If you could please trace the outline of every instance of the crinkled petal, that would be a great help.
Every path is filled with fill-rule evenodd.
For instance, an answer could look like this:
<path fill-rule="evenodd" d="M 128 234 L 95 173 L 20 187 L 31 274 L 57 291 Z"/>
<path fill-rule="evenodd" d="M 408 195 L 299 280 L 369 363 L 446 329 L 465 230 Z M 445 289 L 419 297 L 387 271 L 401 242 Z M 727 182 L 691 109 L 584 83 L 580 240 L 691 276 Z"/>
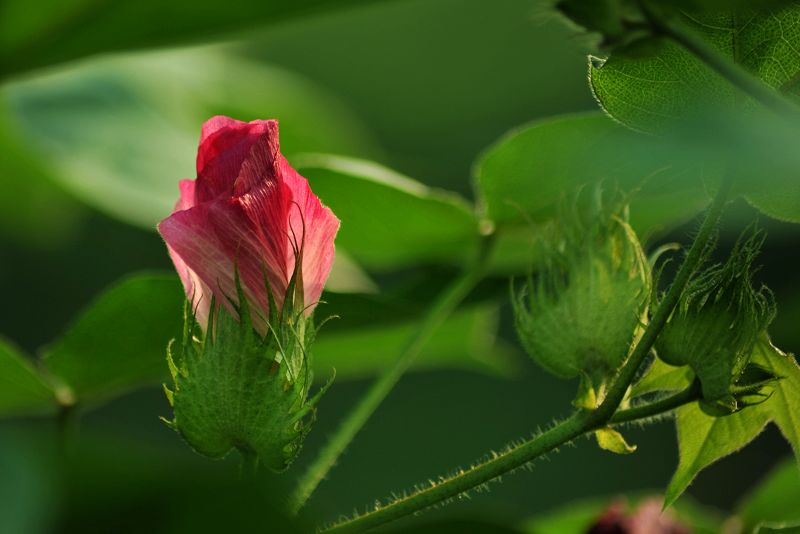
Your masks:
<path fill-rule="evenodd" d="M 258 143 L 266 143 L 276 155 L 278 151 L 278 126 L 275 120 L 257 121 L 247 123 L 221 117 L 215 117 L 206 122 L 203 128 L 197 158 L 197 185 L 196 196 L 197 204 L 233 195 L 234 187 L 244 161 L 248 157 L 253 146 Z"/>

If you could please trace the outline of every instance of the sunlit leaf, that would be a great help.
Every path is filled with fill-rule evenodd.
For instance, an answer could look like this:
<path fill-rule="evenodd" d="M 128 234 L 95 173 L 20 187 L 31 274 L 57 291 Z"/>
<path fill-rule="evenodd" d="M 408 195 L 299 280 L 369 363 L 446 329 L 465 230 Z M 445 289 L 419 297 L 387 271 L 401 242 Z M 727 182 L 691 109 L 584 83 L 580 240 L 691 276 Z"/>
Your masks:
<path fill-rule="evenodd" d="M 674 391 L 681 390 L 690 385 L 693 377 L 691 369 L 687 366 L 673 366 L 665 363 L 659 359 L 655 359 L 645 375 L 632 387 L 631 396 L 636 396 L 659 391 Z"/>
<path fill-rule="evenodd" d="M 595 432 L 595 436 L 598 444 L 602 449 L 618 454 L 628 454 L 633 453 L 637 449 L 637 445 L 629 445 L 622 434 L 615 430 L 610 428 L 603 428 Z"/>
<path fill-rule="evenodd" d="M 680 408 L 677 412 L 677 429 L 680 458 L 677 469 L 666 491 L 665 503 L 670 504 L 681 495 L 700 471 L 720 459 L 742 448 L 758 436 L 769 421 L 775 423 L 789 442 L 800 461 L 800 368 L 792 355 L 784 354 L 764 338 L 756 346 L 751 361 L 763 367 L 775 375 L 783 378 L 775 384 L 772 396 L 764 402 L 724 417 L 711 417 L 702 412 L 696 403 Z"/>

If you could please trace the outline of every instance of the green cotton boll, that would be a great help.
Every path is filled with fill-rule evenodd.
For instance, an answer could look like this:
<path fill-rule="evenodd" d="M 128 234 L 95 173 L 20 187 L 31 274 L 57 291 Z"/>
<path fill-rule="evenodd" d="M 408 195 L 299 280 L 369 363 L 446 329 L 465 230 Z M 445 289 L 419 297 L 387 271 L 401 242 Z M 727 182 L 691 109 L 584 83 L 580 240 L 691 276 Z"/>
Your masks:
<path fill-rule="evenodd" d="M 214 458 L 223 458 L 234 447 L 244 454 L 257 455 L 260 464 L 276 472 L 284 471 L 297 456 L 316 414 L 315 406 L 330 384 L 332 380 L 310 399 L 308 395 L 313 380 L 308 350 L 313 342 L 315 331 L 312 320 L 292 310 L 291 300 L 287 300 L 281 317 L 271 316 L 269 333 L 262 337 L 253 327 L 247 306 L 236 306 L 236 317 L 224 306 L 211 306 L 215 311 L 204 335 L 191 314 L 187 314 L 185 334 L 177 359 L 169 350 L 168 361 L 173 379 L 173 390 L 164 387 L 174 412 L 174 419 L 165 422 L 179 433 L 194 450 L 203 455 Z"/>
<path fill-rule="evenodd" d="M 678 305 L 656 341 L 656 353 L 666 363 L 677 366 L 689 365 L 701 382 L 703 397 L 709 412 L 732 412 L 738 410 L 738 403 L 732 391 L 747 367 L 755 343 L 775 316 L 774 295 L 765 287 L 754 289 L 751 282 L 752 264 L 764 241 L 764 232 L 749 228 L 739 239 L 728 261 L 723 265 L 712 266 L 694 277 L 685 290 Z"/>
<path fill-rule="evenodd" d="M 558 232 L 543 244 L 544 269 L 535 277 L 531 277 L 526 287 L 513 298 L 516 329 L 522 345 L 535 362 L 552 374 L 564 378 L 582 377 L 588 379 L 590 387 L 599 387 L 619 368 L 626 358 L 646 312 L 651 288 L 651 280 L 648 264 L 636 235 L 626 222 L 615 216 L 600 216 L 585 230 L 579 225 Z"/>

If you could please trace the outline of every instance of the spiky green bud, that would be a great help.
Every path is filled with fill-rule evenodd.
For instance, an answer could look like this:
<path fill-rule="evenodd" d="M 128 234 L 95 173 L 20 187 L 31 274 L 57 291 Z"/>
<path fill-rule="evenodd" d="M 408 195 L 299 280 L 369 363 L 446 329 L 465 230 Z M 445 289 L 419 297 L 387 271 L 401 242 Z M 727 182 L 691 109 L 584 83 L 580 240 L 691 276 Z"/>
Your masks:
<path fill-rule="evenodd" d="M 541 242 L 541 269 L 513 299 L 516 329 L 523 346 L 536 363 L 554 375 L 565 378 L 580 376 L 588 381 L 589 388 L 584 388 L 589 397 L 618 369 L 625 359 L 647 309 L 651 287 L 649 266 L 635 233 L 619 214 L 611 214 L 598 209 L 588 218 L 577 215 L 562 216 L 551 234 Z"/>
<path fill-rule="evenodd" d="M 766 329 L 776 314 L 773 295 L 765 286 L 755 289 L 752 284 L 752 265 L 759 252 L 765 237 L 764 232 L 751 228 L 742 234 L 725 264 L 712 266 L 702 271 L 690 281 L 675 310 L 656 341 L 657 354 L 664 361 L 672 365 L 689 365 L 701 382 L 705 409 L 711 413 L 730 413 L 740 408 L 734 390 L 748 365 L 753 348 L 758 338 Z"/>
<path fill-rule="evenodd" d="M 177 358 L 169 350 L 168 361 L 174 383 L 172 390 L 164 387 L 174 411 L 174 419 L 168 422 L 198 453 L 214 458 L 222 458 L 234 447 L 245 455 L 256 455 L 260 463 L 275 471 L 283 471 L 295 459 L 315 417 L 315 406 L 331 382 L 309 399 L 312 376 L 309 352 L 315 333 L 313 320 L 305 315 L 301 298 L 297 301 L 294 280 L 289 285 L 280 315 L 270 294 L 270 313 L 267 332 L 263 337 L 254 328 L 247 301 L 240 287 L 238 300 L 230 302 L 236 316 L 225 307 L 212 305 L 212 313 L 204 334 L 191 313 L 187 313 L 184 335 Z"/>

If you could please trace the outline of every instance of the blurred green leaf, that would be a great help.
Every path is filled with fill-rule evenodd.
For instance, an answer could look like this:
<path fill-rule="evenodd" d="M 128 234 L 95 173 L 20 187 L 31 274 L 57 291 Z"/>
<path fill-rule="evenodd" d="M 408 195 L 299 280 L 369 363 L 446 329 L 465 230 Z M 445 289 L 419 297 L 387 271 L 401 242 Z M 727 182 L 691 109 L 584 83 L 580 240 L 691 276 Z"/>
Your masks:
<path fill-rule="evenodd" d="M 0 153 L 4 154 L 0 160 L 0 237 L 29 245 L 33 244 L 46 247 L 59 243 L 77 229 L 85 208 L 76 200 L 72 198 L 55 183 L 46 165 L 17 134 L 4 105 L 0 101 Z"/>
<path fill-rule="evenodd" d="M 686 130 L 696 128 L 704 135 L 692 137 L 702 146 L 719 138 L 712 151 L 698 157 L 731 161 L 729 169 L 743 179 L 740 190 L 756 207 L 776 218 L 800 222 L 800 187 L 796 179 L 797 159 L 796 148 L 790 140 L 797 137 L 797 129 L 786 133 L 786 126 L 760 117 L 764 110 L 681 46 L 665 39 L 659 41 L 654 53 L 635 56 L 615 54 L 605 60 L 593 58 L 590 64 L 590 83 L 594 94 L 603 109 L 618 121 L 636 130 L 657 133 L 673 130 L 677 124 L 688 123 Z M 776 11 L 735 13 L 730 11 L 695 15 L 681 14 L 681 21 L 722 53 L 774 88 L 793 98 L 800 95 L 800 59 L 796 47 L 800 34 L 796 21 L 800 13 L 800 4 L 793 2 L 788 6 Z M 726 118 L 741 111 L 752 120 L 731 124 Z M 727 139 L 732 133 L 740 137 L 732 141 Z M 685 145 L 690 151 L 692 141 Z"/>
<path fill-rule="evenodd" d="M 28 359 L 9 343 L 0 338 L 0 417 L 47 413 L 54 412 L 57 406 L 55 394 L 52 388 L 32 365 Z"/>
<path fill-rule="evenodd" d="M 761 527 L 768 527 L 777 528 L 789 526 L 800 527 L 800 473 L 795 462 L 788 461 L 780 464 L 772 470 L 744 500 L 738 507 L 738 515 L 743 523 L 745 532 L 752 532 Z"/>
<path fill-rule="evenodd" d="M 274 23 L 315 12 L 340 8 L 360 3 L 364 0 L 289 0 L 265 2 L 246 0 L 235 5 L 222 4 L 208 0 L 161 2 L 157 0 L 119 0 L 112 2 L 92 0 L 39 0 L 35 10 L 19 2 L 4 2 L 0 11 L 0 77 L 42 66 L 103 52 L 173 45 L 188 42 L 200 42 L 232 34 L 236 31 Z"/>
<path fill-rule="evenodd" d="M 510 376 L 515 368 L 516 349 L 497 337 L 498 318 L 498 306 L 493 303 L 485 303 L 465 308 L 452 315 L 437 331 L 414 364 L 417 369 L 457 368 Z M 335 368 L 337 377 L 364 377 L 383 370 L 394 361 L 418 326 L 418 315 L 404 320 L 372 326 L 327 331 L 327 325 L 322 328 L 313 348 L 314 356 L 315 376 L 324 381 L 331 375 L 331 368 Z M 365 301 L 361 312 L 378 318 L 388 313 Z"/>
<path fill-rule="evenodd" d="M 156 223 L 170 213 L 178 196 L 178 180 L 195 176 L 195 158 L 201 123 L 215 114 L 227 114 L 239 119 L 278 118 L 281 122 L 282 151 L 290 158 L 301 151 L 327 151 L 368 156 L 374 153 L 372 141 L 357 119 L 337 100 L 296 75 L 283 70 L 247 61 L 213 50 L 138 55 L 91 62 L 71 69 L 5 86 L 0 94 L 12 114 L 10 129 L 47 162 L 56 178 L 79 198 L 113 216 L 154 231 Z"/>
<path fill-rule="evenodd" d="M 751 361 L 775 375 L 783 378 L 776 383 L 771 397 L 762 403 L 723 417 L 711 417 L 702 412 L 696 403 L 682 407 L 677 412 L 677 429 L 680 458 L 677 469 L 666 491 L 665 504 L 669 505 L 678 498 L 702 469 L 745 446 L 761 433 L 767 423 L 774 422 L 791 445 L 800 462 L 800 368 L 792 355 L 785 354 L 775 347 L 766 339 L 762 339 L 755 347 Z"/>
<path fill-rule="evenodd" d="M 313 190 L 343 221 L 336 242 L 365 267 L 377 270 L 411 266 L 423 263 L 441 263 L 461 265 L 476 248 L 478 240 L 478 222 L 469 204 L 456 194 L 434 189 L 374 163 L 330 155 L 310 154 L 296 159 L 298 169 L 309 181 Z"/>
<path fill-rule="evenodd" d="M 562 117 L 536 122 L 509 133 L 488 150 L 476 163 L 475 170 L 477 185 L 487 216 L 501 227 L 516 224 L 533 224 L 554 216 L 558 201 L 581 185 L 601 182 L 631 192 L 631 222 L 638 232 L 646 234 L 659 229 L 667 229 L 686 220 L 701 209 L 709 201 L 702 185 L 703 166 L 689 167 L 674 162 L 654 138 L 632 132 L 599 113 Z"/>
<path fill-rule="evenodd" d="M 128 277 L 105 292 L 83 312 L 60 340 L 45 350 L 44 360 L 48 370 L 66 385 L 79 403 L 93 403 L 120 395 L 134 388 L 157 383 L 166 376 L 167 368 L 165 357 L 167 345 L 172 338 L 180 338 L 183 326 L 183 290 L 176 276 L 139 274 Z"/>

